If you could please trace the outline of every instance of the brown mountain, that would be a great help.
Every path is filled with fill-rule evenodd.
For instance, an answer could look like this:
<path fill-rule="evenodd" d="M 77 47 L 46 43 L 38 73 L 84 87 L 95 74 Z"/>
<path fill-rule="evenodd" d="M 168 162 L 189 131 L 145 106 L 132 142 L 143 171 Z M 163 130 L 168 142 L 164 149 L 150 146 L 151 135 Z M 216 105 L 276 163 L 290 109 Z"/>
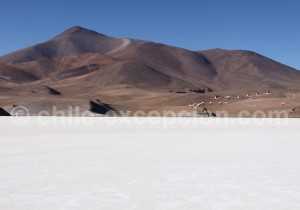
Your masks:
<path fill-rule="evenodd" d="M 199 53 L 205 56 L 212 64 L 215 68 L 218 73 L 217 79 L 220 85 L 221 85 L 225 88 L 243 88 L 248 89 L 251 87 L 278 88 L 287 88 L 294 85 L 298 86 L 300 79 L 299 71 L 290 67 L 263 56 L 254 52 L 248 51 L 234 50 L 212 49 L 213 50 L 200 51 Z"/>
<path fill-rule="evenodd" d="M 88 102 L 96 97 L 103 98 L 121 109 L 141 109 L 145 110 L 172 107 L 178 108 L 189 103 L 205 100 L 212 94 L 220 95 L 230 93 L 238 94 L 253 91 L 276 91 L 281 93 L 292 89 L 296 90 L 300 89 L 300 72 L 254 52 L 238 50 L 234 51 L 215 49 L 197 52 L 157 43 L 131 39 L 120 39 L 111 37 L 80 27 L 73 27 L 46 42 L 0 57 L 0 87 L 9 89 L 0 93 L 8 98 L 2 101 L 3 106 L 21 102 L 26 105 L 30 105 L 36 111 L 49 106 L 58 104 L 63 107 L 70 105 L 78 105 L 88 111 Z M 50 95 L 45 86 L 58 90 L 62 94 L 58 96 Z"/>

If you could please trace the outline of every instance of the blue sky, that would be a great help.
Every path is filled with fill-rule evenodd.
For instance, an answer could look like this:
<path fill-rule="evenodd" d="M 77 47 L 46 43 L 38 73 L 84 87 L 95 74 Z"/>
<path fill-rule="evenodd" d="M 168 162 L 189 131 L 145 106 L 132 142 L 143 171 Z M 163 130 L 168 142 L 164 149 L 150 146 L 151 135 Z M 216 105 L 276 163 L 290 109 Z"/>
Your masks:
<path fill-rule="evenodd" d="M 253 50 L 289 65 L 300 69 L 300 23 L 300 2 L 296 0 L 275 1 L 261 0 L 244 1 L 240 0 L 192 0 L 188 1 L 152 0 L 129 0 L 125 1 L 107 0 L 74 1 L 68 0 L 54 0 L 48 1 L 34 0 L 20 1 L 13 0 L 1 2 L 0 13 L 0 55 L 44 41 L 72 26 L 78 25 L 92 29 L 112 36 L 137 38 L 170 44 L 194 50 L 213 48 L 242 49 Z"/>

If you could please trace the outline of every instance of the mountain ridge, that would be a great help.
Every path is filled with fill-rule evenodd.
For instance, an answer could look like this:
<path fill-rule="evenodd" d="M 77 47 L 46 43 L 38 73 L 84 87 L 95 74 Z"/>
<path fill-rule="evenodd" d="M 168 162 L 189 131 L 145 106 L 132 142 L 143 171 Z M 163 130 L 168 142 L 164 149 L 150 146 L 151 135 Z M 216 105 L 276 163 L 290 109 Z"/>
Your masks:
<path fill-rule="evenodd" d="M 241 88 L 244 84 L 248 83 L 247 79 L 255 80 L 253 86 L 286 87 L 289 83 L 297 83 L 294 81 L 300 79 L 300 72 L 296 72 L 297 70 L 252 51 L 242 50 L 208 49 L 210 50 L 193 51 L 164 44 L 147 41 L 130 39 L 121 39 L 112 37 L 78 26 L 74 26 L 55 36 L 48 41 L 0 57 L 0 62 L 6 63 L 15 67 L 23 69 L 26 73 L 31 74 L 38 78 L 45 79 L 60 72 L 69 69 L 85 69 L 89 66 L 96 64 L 101 68 L 105 65 L 111 65 L 116 62 L 123 61 L 129 61 L 142 64 L 149 67 L 162 75 L 166 75 L 174 80 L 179 80 L 183 81 L 187 84 L 187 88 L 200 88 L 223 89 Z M 128 81 L 129 85 L 135 85 L 135 83 L 149 83 L 148 87 L 151 87 L 151 81 L 145 78 L 146 71 L 140 77 L 141 81 L 132 80 L 128 76 Z M 78 70 L 73 75 L 81 75 L 85 72 L 89 74 L 90 70 L 81 70 L 80 74 Z M 140 74 L 125 70 L 120 66 L 125 72 L 132 74 Z M 260 80 L 264 83 L 261 85 L 256 82 Z M 165 88 L 168 88 L 168 84 L 166 83 Z M 152 74 L 150 69 L 148 74 Z M 69 77 L 73 73 L 68 73 Z M 271 70 L 267 70 L 270 66 Z M 130 75 L 135 78 L 135 75 Z"/>

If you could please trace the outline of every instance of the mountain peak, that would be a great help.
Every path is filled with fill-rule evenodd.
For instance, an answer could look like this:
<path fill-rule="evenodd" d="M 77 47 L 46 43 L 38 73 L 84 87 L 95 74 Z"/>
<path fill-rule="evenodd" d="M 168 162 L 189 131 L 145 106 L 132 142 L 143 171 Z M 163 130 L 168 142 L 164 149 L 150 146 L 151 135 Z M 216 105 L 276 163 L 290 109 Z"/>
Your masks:
<path fill-rule="evenodd" d="M 73 33 L 85 31 L 91 31 L 89 29 L 79 26 L 75 26 L 71 27 L 64 31 L 66 32 L 63 33 Z"/>
<path fill-rule="evenodd" d="M 57 40 L 57 38 L 66 37 L 78 34 L 91 34 L 106 37 L 104 34 L 101 34 L 95 31 L 79 26 L 74 26 L 72 27 L 71 27 L 67 29 L 63 32 L 55 37 Z"/>

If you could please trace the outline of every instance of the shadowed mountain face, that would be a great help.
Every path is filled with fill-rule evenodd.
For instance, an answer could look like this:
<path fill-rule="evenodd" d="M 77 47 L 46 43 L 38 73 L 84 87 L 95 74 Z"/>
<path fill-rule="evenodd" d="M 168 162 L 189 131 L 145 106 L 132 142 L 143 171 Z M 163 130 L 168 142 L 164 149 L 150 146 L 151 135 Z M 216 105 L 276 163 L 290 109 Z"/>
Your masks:
<path fill-rule="evenodd" d="M 157 43 L 131 39 L 120 39 L 111 37 L 80 27 L 73 27 L 58 35 L 46 42 L 0 57 L 0 90 L 6 90 L 6 94 L 12 98 L 16 95 L 37 94 L 36 96 L 30 96 L 27 103 L 32 103 L 30 97 L 37 99 L 45 96 L 49 97 L 49 93 L 45 90 L 45 86 L 53 89 L 58 88 L 61 94 L 60 101 L 65 98 L 68 102 L 71 98 L 73 104 L 78 102 L 73 99 L 83 100 L 87 103 L 100 94 L 109 95 L 114 103 L 135 107 L 146 106 L 139 97 L 145 97 L 143 90 L 148 92 L 149 106 L 158 106 L 164 96 L 156 103 L 152 94 L 179 93 L 183 94 L 189 92 L 203 94 L 208 90 L 213 93 L 249 91 L 258 90 L 277 90 L 286 91 L 292 89 L 300 89 L 300 72 L 254 52 L 246 51 L 234 51 L 215 49 L 197 52 Z M 182 104 L 183 99 L 175 98 L 171 95 L 167 100 L 174 104 Z M 39 101 L 39 108 L 44 102 Z"/>

